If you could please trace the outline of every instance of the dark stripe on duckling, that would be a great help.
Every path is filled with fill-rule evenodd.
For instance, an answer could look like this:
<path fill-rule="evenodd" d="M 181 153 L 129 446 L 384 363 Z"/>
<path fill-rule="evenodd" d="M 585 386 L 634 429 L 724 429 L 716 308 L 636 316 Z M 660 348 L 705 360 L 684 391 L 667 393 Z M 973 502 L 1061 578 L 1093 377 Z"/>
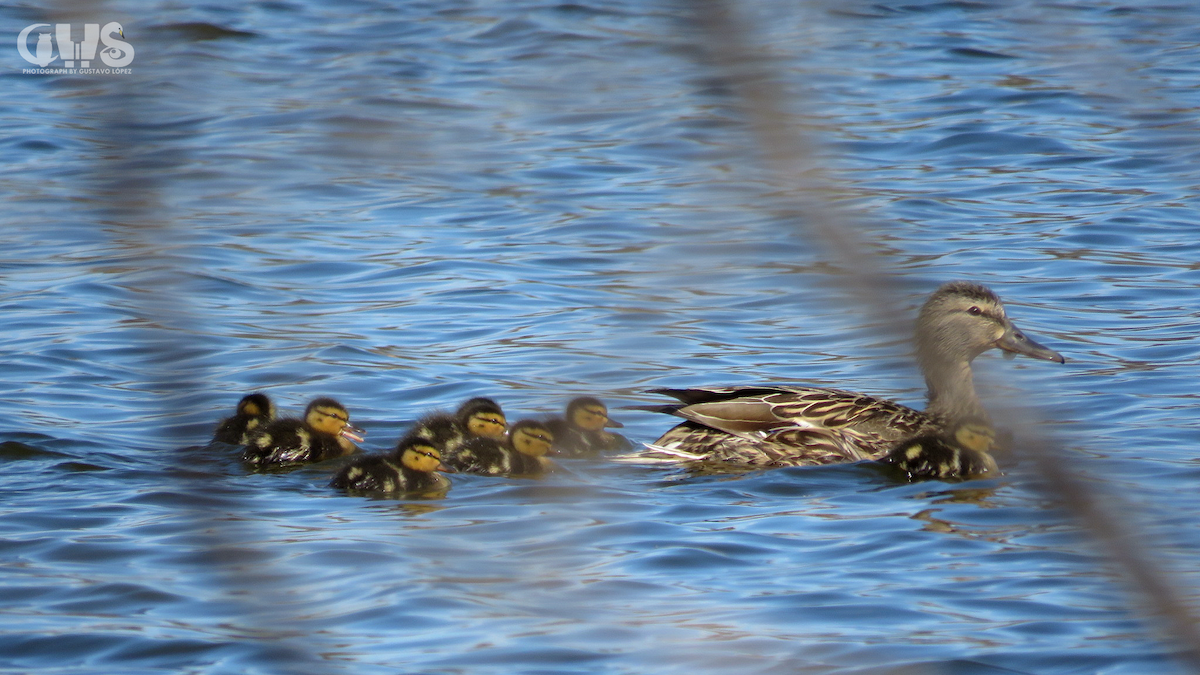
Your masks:
<path fill-rule="evenodd" d="M 880 461 L 897 467 L 905 472 L 910 479 L 923 478 L 944 479 L 991 476 L 1000 473 L 990 451 L 994 443 L 994 431 L 986 424 L 974 421 L 960 423 L 953 433 L 925 434 L 900 442 Z"/>
<path fill-rule="evenodd" d="M 545 423 L 554 438 L 553 454 L 557 456 L 576 457 L 595 456 L 606 452 L 626 451 L 632 448 L 632 444 L 623 436 L 614 432 L 607 431 L 605 427 L 616 428 L 624 427 L 621 423 L 609 417 L 606 405 L 595 397 L 578 397 L 568 403 L 564 417 L 552 418 Z"/>
<path fill-rule="evenodd" d="M 436 472 L 449 470 L 441 461 L 437 449 L 418 438 L 405 438 L 391 453 L 361 457 L 341 469 L 331 480 L 330 485 L 335 488 L 354 491 L 395 493 L 418 492 L 443 492 L 451 486 L 447 479 Z"/>
<path fill-rule="evenodd" d="M 273 421 L 275 417 L 275 408 L 273 403 L 266 394 L 256 392 L 245 396 L 239 401 L 234 415 L 221 421 L 214 434 L 213 440 L 233 445 L 243 445 L 247 443 L 252 432 L 256 429 Z"/>
<path fill-rule="evenodd" d="M 243 461 L 253 466 L 262 467 L 316 462 L 353 453 L 358 450 L 353 441 L 361 441 L 362 431 L 349 424 L 349 414 L 345 407 L 332 398 L 318 398 L 309 403 L 306 409 L 304 419 L 287 418 L 278 420 L 252 431 L 242 455 Z"/>

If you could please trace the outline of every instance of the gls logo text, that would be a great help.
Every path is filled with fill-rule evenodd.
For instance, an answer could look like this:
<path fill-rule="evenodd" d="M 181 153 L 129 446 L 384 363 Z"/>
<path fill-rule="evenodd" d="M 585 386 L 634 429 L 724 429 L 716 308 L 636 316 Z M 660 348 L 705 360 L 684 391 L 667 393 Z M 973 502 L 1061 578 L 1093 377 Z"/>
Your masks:
<path fill-rule="evenodd" d="M 50 24 L 33 24 L 23 29 L 18 37 L 17 48 L 21 57 L 42 70 L 28 70 L 24 72 L 65 72 L 58 69 L 46 69 L 50 64 L 61 58 L 63 68 L 74 72 L 77 67 L 84 73 L 92 72 L 97 73 L 114 72 L 106 69 L 93 69 L 92 61 L 96 59 L 98 47 L 103 44 L 105 48 L 99 51 L 99 60 L 110 69 L 125 69 L 116 72 L 129 72 L 126 68 L 134 59 L 134 48 L 124 38 L 122 26 L 116 22 L 109 22 L 102 27 L 98 24 L 85 24 L 81 41 L 74 42 L 71 24 L 55 24 L 53 34 L 47 32 L 39 33 L 34 51 L 30 51 L 28 43 L 31 32 L 44 28 L 51 28 Z M 58 55 L 54 53 L 54 42 L 58 43 Z"/>

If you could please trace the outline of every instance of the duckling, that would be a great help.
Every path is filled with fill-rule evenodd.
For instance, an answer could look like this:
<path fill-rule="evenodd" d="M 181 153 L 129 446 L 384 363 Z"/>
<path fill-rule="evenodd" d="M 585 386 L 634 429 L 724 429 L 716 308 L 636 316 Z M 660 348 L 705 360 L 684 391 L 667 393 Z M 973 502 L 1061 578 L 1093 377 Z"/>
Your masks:
<path fill-rule="evenodd" d="M 245 396 L 239 401 L 234 415 L 223 420 L 218 426 L 214 434 L 213 440 L 233 445 L 245 445 L 253 431 L 272 422 L 275 416 L 275 408 L 273 403 L 266 394 L 256 392 Z"/>
<path fill-rule="evenodd" d="M 392 453 L 361 457 L 340 470 L 331 481 L 331 487 L 348 490 L 386 492 L 442 492 L 450 487 L 450 481 L 436 472 L 452 470 L 441 462 L 440 454 L 436 448 L 419 438 L 405 437 Z"/>
<path fill-rule="evenodd" d="M 546 456 L 552 448 L 555 436 L 547 424 L 534 420 L 523 420 L 516 423 L 509 433 L 509 443 L 511 450 L 512 473 L 521 474 L 535 474 L 551 468 L 553 464 Z"/>
<path fill-rule="evenodd" d="M 585 396 L 572 399 L 567 406 L 564 417 L 556 417 L 547 421 L 547 427 L 554 437 L 553 455 L 574 457 L 591 456 L 606 452 L 631 450 L 632 445 L 625 437 L 617 433 L 606 431 L 605 427 L 622 428 L 623 424 L 609 417 L 606 405 L 597 398 Z"/>
<path fill-rule="evenodd" d="M 507 438 L 500 440 L 489 437 L 475 437 L 447 452 L 445 462 L 457 472 L 491 475 L 506 474 L 539 474 L 551 465 L 545 457 L 553 445 L 553 436 L 545 424 L 534 420 L 522 420 L 513 425 Z"/>
<path fill-rule="evenodd" d="M 308 404 L 303 420 L 291 418 L 281 419 L 256 429 L 249 438 L 242 456 L 243 461 L 256 466 L 264 466 L 316 462 L 353 453 L 358 449 L 353 442 L 362 442 L 363 431 L 349 423 L 349 414 L 344 406 L 330 398 L 318 398 Z"/>
<path fill-rule="evenodd" d="M 998 474 L 998 467 L 990 452 L 995 440 L 995 433 L 989 425 L 978 420 L 967 420 L 957 424 L 952 435 L 945 433 L 926 433 L 898 443 L 879 461 L 893 465 L 905 471 L 910 478 L 934 478 L 938 479 L 974 477 Z"/>
<path fill-rule="evenodd" d="M 482 397 L 476 397 L 464 402 L 454 414 L 434 413 L 426 416 L 417 421 L 406 437 L 415 437 L 424 439 L 444 453 L 474 437 L 503 438 L 507 427 L 506 419 L 499 405 L 493 400 Z"/>

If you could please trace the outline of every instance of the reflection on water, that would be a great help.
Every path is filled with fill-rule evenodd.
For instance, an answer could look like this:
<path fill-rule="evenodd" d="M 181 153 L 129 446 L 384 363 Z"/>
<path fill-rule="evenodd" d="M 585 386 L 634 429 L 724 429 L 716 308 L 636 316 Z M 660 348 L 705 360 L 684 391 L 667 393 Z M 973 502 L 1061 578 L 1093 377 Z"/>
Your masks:
<path fill-rule="evenodd" d="M 138 54 L 131 77 L 5 76 L 1 298 L 5 318 L 0 460 L 6 465 L 0 558 L 6 566 L 0 660 L 10 670 L 78 672 L 523 672 L 1168 673 L 1178 671 L 1079 532 L 1031 491 L 1032 467 L 1002 460 L 1003 477 L 969 484 L 900 483 L 862 465 L 707 475 L 574 459 L 539 480 L 457 475 L 443 499 L 418 500 L 344 495 L 327 487 L 332 464 L 273 474 L 246 473 L 233 450 L 205 446 L 217 421 L 248 391 L 267 390 L 290 415 L 318 394 L 338 397 L 368 431 L 365 451 L 386 451 L 417 417 L 476 395 L 494 395 L 515 418 L 556 414 L 577 394 L 604 397 L 636 442 L 655 439 L 671 420 L 628 409 L 652 386 L 803 381 L 865 391 L 919 406 L 923 386 L 892 318 L 853 310 L 828 276 L 855 272 L 829 260 L 786 210 L 791 196 L 760 173 L 738 104 L 694 48 L 695 29 L 678 21 L 679 8 L 622 3 L 497 6 L 364 2 L 352 6 L 303 3 L 147 7 L 121 20 Z M 829 166 L 840 171 L 838 203 L 866 219 L 865 243 L 898 270 L 905 318 L 940 280 L 969 277 L 995 287 L 1018 323 L 1069 359 L 1061 370 L 981 356 L 980 383 L 1002 399 L 1015 381 L 1085 450 L 1072 455 L 1141 507 L 1142 532 L 1180 560 L 1195 549 L 1194 391 L 1200 246 L 1193 233 L 1196 11 L 1189 6 L 1012 8 L 965 4 L 853 5 L 830 12 L 754 3 L 762 43 L 794 79 L 784 86 L 821 119 Z M 60 19 L 0 8 L 4 35 Z"/>

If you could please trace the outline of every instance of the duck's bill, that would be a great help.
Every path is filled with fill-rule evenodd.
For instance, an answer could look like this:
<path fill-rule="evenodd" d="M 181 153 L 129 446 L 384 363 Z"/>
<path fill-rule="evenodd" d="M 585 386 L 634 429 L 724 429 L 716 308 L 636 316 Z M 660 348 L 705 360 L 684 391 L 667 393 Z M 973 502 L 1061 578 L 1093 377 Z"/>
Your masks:
<path fill-rule="evenodd" d="M 438 471 L 448 473 L 456 473 L 456 470 L 443 463 L 439 463 L 435 470 Z"/>
<path fill-rule="evenodd" d="M 1031 339 L 1015 326 L 1010 325 L 1008 330 L 995 345 L 1010 354 L 1023 355 L 1043 360 L 1065 363 L 1064 357 L 1059 353 L 1049 349 Z"/>
<path fill-rule="evenodd" d="M 341 430 L 340 435 L 348 439 L 357 443 L 363 442 L 366 432 L 362 429 L 349 424 L 348 424 Z"/>
<path fill-rule="evenodd" d="M 618 421 L 611 418 L 606 418 L 605 427 L 618 428 L 623 428 L 624 424 Z"/>

